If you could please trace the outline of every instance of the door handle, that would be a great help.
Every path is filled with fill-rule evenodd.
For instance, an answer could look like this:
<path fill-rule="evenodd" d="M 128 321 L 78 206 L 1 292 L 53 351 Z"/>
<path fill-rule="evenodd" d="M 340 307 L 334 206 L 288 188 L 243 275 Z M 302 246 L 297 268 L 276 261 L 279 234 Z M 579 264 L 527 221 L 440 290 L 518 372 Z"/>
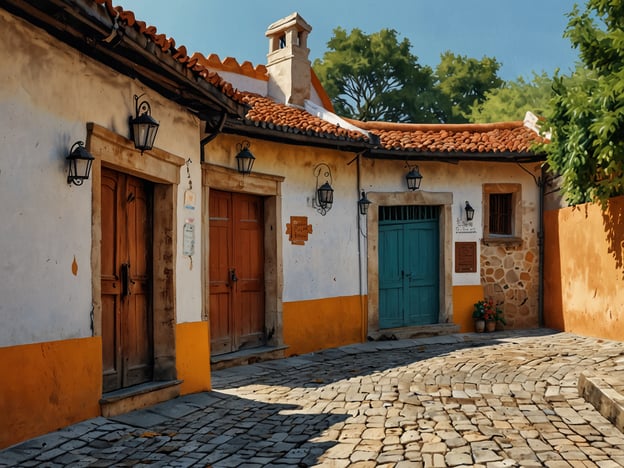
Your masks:
<path fill-rule="evenodd" d="M 233 268 L 229 270 L 229 278 L 231 282 L 237 282 L 238 280 L 237 276 L 236 275 L 236 270 Z"/>

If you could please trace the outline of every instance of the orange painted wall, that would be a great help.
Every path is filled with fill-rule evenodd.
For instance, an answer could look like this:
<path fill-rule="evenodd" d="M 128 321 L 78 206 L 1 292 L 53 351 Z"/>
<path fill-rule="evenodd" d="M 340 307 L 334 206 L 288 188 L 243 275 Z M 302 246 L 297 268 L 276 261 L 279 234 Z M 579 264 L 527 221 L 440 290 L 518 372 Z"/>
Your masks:
<path fill-rule="evenodd" d="M 453 322 L 460 326 L 460 333 L 474 332 L 474 328 L 472 315 L 474 303 L 484 298 L 484 293 L 482 285 L 470 285 L 468 286 L 453 286 Z"/>
<path fill-rule="evenodd" d="M 283 327 L 284 341 L 289 347 L 286 352 L 288 356 L 307 353 L 329 348 L 355 343 L 362 341 L 364 323 L 363 319 L 362 302 L 360 296 L 350 296 L 283 303 Z"/>
<path fill-rule="evenodd" d="M 176 325 L 176 357 L 177 373 L 178 379 L 184 380 L 181 386 L 181 393 L 186 394 L 210 390 L 211 386 L 210 373 L 210 349 L 209 344 L 210 338 L 208 321 L 202 321 L 200 322 L 182 323 Z"/>
<path fill-rule="evenodd" d="M 100 412 L 99 400 L 102 393 L 102 363 L 101 359 L 102 347 L 100 337 L 94 337 L 23 345 L 0 348 L 0 373 L 2 377 L 0 391 L 0 448 L 6 447 L 30 438 L 44 434 L 83 420 L 98 416 Z"/>
<path fill-rule="evenodd" d="M 545 326 L 582 335 L 618 340 L 624 340 L 624 196 L 610 200 L 607 210 L 603 213 L 599 205 L 589 204 L 545 212 L 545 249 L 544 316 Z"/>

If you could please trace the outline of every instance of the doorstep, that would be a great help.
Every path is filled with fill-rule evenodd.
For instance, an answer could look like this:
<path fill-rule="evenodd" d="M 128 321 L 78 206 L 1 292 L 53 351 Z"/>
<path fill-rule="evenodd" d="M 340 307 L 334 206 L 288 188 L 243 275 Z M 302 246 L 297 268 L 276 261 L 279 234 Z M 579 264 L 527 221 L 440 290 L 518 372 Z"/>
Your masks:
<path fill-rule="evenodd" d="M 210 360 L 212 370 L 217 370 L 260 362 L 270 360 L 280 359 L 285 357 L 285 351 L 289 346 L 263 346 L 261 347 L 244 349 L 235 352 L 212 356 Z"/>
<path fill-rule="evenodd" d="M 103 394 L 100 400 L 100 404 L 102 416 L 107 417 L 115 416 L 176 398 L 180 395 L 180 386 L 183 380 L 173 380 L 169 381 L 159 381 L 149 382 L 117 390 Z"/>
<path fill-rule="evenodd" d="M 416 326 L 382 329 L 368 334 L 368 341 L 375 341 L 396 340 L 422 338 L 447 335 L 459 333 L 460 327 L 454 323 L 444 323 L 440 324 L 436 324 Z"/>

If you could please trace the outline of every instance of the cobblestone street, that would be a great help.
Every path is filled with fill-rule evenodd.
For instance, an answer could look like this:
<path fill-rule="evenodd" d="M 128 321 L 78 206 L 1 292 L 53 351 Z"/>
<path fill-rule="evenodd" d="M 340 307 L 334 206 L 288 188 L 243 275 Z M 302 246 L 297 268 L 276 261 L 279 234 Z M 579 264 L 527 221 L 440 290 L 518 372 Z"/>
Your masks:
<path fill-rule="evenodd" d="M 113 418 L 94 418 L 0 452 L 0 466 L 159 466 L 270 467 L 289 466 L 365 467 L 524 466 L 575 467 L 590 466 L 609 467 L 624 466 L 624 435 L 578 394 L 577 384 L 582 371 L 624 381 L 624 343 L 588 338 L 545 330 L 531 330 L 366 343 L 280 360 L 212 372 L 213 391 L 188 396 Z"/>

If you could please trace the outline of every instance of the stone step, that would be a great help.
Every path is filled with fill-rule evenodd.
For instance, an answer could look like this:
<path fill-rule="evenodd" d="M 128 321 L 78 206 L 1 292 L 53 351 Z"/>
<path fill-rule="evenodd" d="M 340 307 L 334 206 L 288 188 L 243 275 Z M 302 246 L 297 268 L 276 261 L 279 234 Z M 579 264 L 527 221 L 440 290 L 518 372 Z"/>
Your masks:
<path fill-rule="evenodd" d="M 597 374 L 592 371 L 585 371 L 580 374 L 578 382 L 578 389 L 579 395 L 592 405 L 603 416 L 617 427 L 620 431 L 624 433 L 624 371 L 606 375 Z"/>
<path fill-rule="evenodd" d="M 100 405 L 102 416 L 107 417 L 115 416 L 159 403 L 178 397 L 180 394 L 180 386 L 183 380 L 173 380 L 169 381 L 158 381 L 148 382 L 138 385 L 121 389 L 103 394 L 100 401 Z"/>
<path fill-rule="evenodd" d="M 285 350 L 289 347 L 285 346 L 263 346 L 261 347 L 245 349 L 230 353 L 213 356 L 211 356 L 211 370 L 218 370 L 243 365 L 252 364 L 269 360 L 280 359 L 285 357 Z"/>

